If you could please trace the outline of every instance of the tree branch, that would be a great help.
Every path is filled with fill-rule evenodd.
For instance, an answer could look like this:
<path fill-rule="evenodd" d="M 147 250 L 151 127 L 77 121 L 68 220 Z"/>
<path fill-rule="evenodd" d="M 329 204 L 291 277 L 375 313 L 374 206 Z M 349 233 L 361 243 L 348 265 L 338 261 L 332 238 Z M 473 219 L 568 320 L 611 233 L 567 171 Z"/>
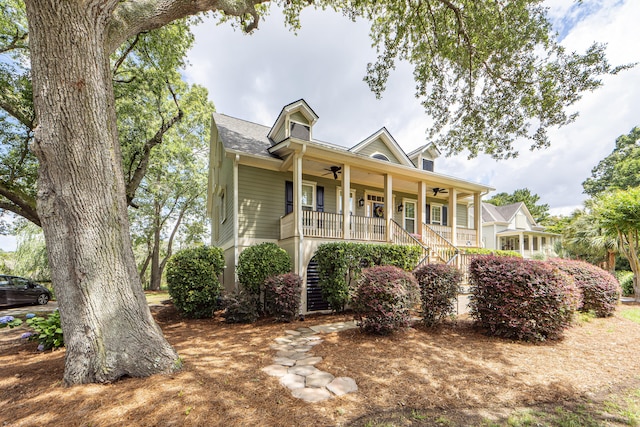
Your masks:
<path fill-rule="evenodd" d="M 140 160 L 136 169 L 126 186 L 126 194 L 128 203 L 131 204 L 137 190 L 148 169 L 151 150 L 157 145 L 161 143 L 164 135 L 168 130 L 182 119 L 183 115 L 183 111 L 178 108 L 178 114 L 170 119 L 168 122 L 163 122 L 161 127 L 152 138 L 147 141 L 143 146 Z"/>
<path fill-rule="evenodd" d="M 20 34 L 18 30 L 16 30 L 16 33 L 8 44 L 0 48 L 0 55 L 14 49 L 28 49 L 28 44 L 27 40 L 28 36 L 28 32 Z"/>
<path fill-rule="evenodd" d="M 121 0 L 114 10 L 108 31 L 107 43 L 106 47 L 109 52 L 113 52 L 126 40 L 142 32 L 158 28 L 178 19 L 208 11 L 219 11 L 229 16 L 244 17 L 250 16 L 252 20 L 244 24 L 243 28 L 245 32 L 250 32 L 256 29 L 260 17 L 254 6 L 270 0 L 136 0 Z"/>
<path fill-rule="evenodd" d="M 30 130 L 33 130 L 34 126 L 34 119 L 21 112 L 3 98 L 0 97 L 0 107 L 26 127 Z"/>
<path fill-rule="evenodd" d="M 42 226 L 37 212 L 35 199 L 22 191 L 17 189 L 13 189 L 0 182 L 0 196 L 4 197 L 9 201 L 0 201 L 0 209 L 10 211 L 30 221 L 39 226 Z"/>
<path fill-rule="evenodd" d="M 134 39 L 120 57 L 115 63 L 113 67 L 113 71 L 112 71 L 114 76 L 116 75 L 119 68 L 130 53 L 137 44 L 140 38 L 140 33 L 139 33 L 137 34 L 136 34 Z"/>

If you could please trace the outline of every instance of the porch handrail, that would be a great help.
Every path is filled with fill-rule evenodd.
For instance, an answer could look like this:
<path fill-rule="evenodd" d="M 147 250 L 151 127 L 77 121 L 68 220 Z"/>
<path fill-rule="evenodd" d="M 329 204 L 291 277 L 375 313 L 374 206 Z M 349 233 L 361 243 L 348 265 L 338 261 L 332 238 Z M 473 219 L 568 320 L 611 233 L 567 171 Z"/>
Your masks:
<path fill-rule="evenodd" d="M 431 253 L 436 255 L 440 261 L 446 264 L 451 264 L 456 258 L 459 252 L 457 247 L 455 246 L 428 225 L 423 223 L 422 242 L 430 249 Z"/>
<path fill-rule="evenodd" d="M 424 246 L 421 241 L 416 238 L 394 220 L 392 218 L 390 231 L 391 239 L 392 243 L 398 245 L 419 246 L 421 249 L 421 256 L 419 261 L 416 267 L 421 265 L 425 262 L 428 262 L 430 252 L 429 248 Z"/>

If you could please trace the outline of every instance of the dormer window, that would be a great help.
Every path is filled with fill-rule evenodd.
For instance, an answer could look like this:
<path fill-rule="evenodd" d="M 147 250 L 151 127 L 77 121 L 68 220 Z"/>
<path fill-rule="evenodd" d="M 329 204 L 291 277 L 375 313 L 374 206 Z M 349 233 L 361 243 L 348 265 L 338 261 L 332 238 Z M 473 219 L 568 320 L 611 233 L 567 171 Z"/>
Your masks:
<path fill-rule="evenodd" d="M 434 170 L 434 160 L 424 159 L 422 161 L 422 169 L 424 170 L 433 172 Z"/>
<path fill-rule="evenodd" d="M 388 157 L 385 155 L 381 153 L 374 153 L 371 157 L 379 160 L 388 161 L 386 162 L 390 161 Z"/>
<path fill-rule="evenodd" d="M 308 141 L 310 140 L 310 126 L 295 122 L 290 122 L 290 137 Z"/>

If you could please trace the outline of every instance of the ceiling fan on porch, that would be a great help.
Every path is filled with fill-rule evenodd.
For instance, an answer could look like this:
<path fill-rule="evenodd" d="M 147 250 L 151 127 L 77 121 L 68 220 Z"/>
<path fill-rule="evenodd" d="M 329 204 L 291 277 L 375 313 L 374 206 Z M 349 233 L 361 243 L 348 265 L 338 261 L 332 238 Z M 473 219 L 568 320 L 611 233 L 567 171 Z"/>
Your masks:
<path fill-rule="evenodd" d="M 328 168 L 323 169 L 327 171 L 327 173 L 323 174 L 323 176 L 331 174 L 333 174 L 335 180 L 336 179 L 337 181 L 338 177 L 338 174 L 342 172 L 341 171 L 342 167 L 338 166 L 332 166 L 329 168 Z"/>
<path fill-rule="evenodd" d="M 433 193 L 434 197 L 438 195 L 440 193 L 444 194 L 448 193 L 448 190 L 444 188 L 434 187 L 433 189 Z"/>

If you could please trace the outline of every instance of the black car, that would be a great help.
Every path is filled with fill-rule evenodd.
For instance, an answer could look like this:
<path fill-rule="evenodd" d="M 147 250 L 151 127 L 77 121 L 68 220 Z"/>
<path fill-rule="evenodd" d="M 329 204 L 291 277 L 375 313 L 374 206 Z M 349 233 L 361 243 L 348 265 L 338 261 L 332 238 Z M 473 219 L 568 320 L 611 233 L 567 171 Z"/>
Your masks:
<path fill-rule="evenodd" d="M 47 304 L 51 297 L 51 292 L 46 288 L 30 280 L 23 278 L 14 276 L 0 275 L 0 305 L 36 304 L 44 305 Z"/>

